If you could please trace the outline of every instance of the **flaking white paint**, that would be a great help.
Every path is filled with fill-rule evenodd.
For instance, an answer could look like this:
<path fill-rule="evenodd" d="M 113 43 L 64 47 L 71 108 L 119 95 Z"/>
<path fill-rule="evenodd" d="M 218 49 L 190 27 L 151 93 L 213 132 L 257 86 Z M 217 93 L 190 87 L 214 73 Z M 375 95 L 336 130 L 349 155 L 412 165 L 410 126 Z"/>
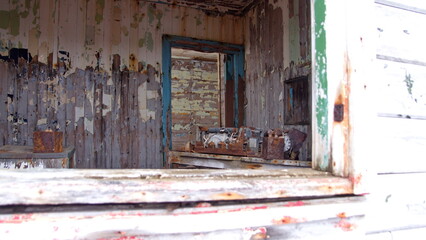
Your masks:
<path fill-rule="evenodd" d="M 94 119 L 84 118 L 84 130 L 90 133 L 91 134 L 95 133 L 94 132 L 94 124 L 93 120 Z"/>
<path fill-rule="evenodd" d="M 77 127 L 77 121 L 78 123 L 79 119 L 84 117 L 84 107 L 75 107 L 75 124 Z"/>
<path fill-rule="evenodd" d="M 102 109 L 102 116 L 106 116 L 107 114 L 111 112 L 112 102 L 112 95 L 108 94 L 103 94 L 102 97 L 102 102 L 104 107 Z"/>
<path fill-rule="evenodd" d="M 42 125 L 47 124 L 47 118 L 41 118 L 43 119 L 39 119 L 37 122 L 37 126 L 38 126 Z"/>

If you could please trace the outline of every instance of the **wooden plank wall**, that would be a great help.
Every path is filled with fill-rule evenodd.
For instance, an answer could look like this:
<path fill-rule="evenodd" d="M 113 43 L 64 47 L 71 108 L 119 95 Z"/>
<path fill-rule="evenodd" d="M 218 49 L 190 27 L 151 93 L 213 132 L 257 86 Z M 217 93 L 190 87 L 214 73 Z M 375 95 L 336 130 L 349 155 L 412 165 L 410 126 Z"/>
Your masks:
<path fill-rule="evenodd" d="M 374 146 L 373 159 L 369 167 L 377 173 L 370 185 L 371 196 L 369 198 L 372 210 L 367 219 L 371 223 L 367 229 L 367 239 L 408 239 L 423 238 L 426 227 L 426 195 L 421 185 L 426 179 L 426 165 L 425 160 L 426 150 L 426 59 L 424 52 L 424 44 L 426 40 L 426 32 L 421 23 L 426 21 L 426 3 L 422 1 L 411 1 L 394 0 L 390 1 L 376 0 L 373 6 L 376 19 L 375 28 L 377 46 L 376 51 L 376 60 L 374 80 L 375 88 L 374 104 L 377 117 L 373 123 L 375 127 L 372 133 Z M 397 217 L 398 221 L 394 221 L 392 217 Z"/>
<path fill-rule="evenodd" d="M 310 34 L 310 1 L 283 0 L 285 1 L 264 1 L 249 12 L 245 19 L 246 57 L 246 98 L 245 105 L 246 125 L 265 129 L 280 128 L 295 128 L 307 133 L 311 132 L 310 125 L 289 125 L 285 121 L 285 100 L 288 99 L 284 90 L 285 81 L 300 76 L 309 76 L 311 71 L 310 62 L 311 51 Z M 300 158 L 306 160 L 311 158 L 311 136 L 309 135 L 301 151 Z M 310 108 L 310 98 L 306 98 L 306 103 Z M 306 96 L 311 95 L 308 87 Z M 306 119 L 308 123 L 311 119 Z"/>
<path fill-rule="evenodd" d="M 216 127 L 220 126 L 219 80 L 217 59 L 188 59 L 176 57 L 172 59 L 172 121 L 172 145 L 174 150 L 179 150 L 183 149 L 188 141 L 195 141 L 198 126 Z"/>
<path fill-rule="evenodd" d="M 79 69 L 66 77 L 54 71 L 46 65 L 39 63 L 28 64 L 21 61 L 18 67 L 12 63 L 0 62 L 0 144 L 27 145 L 32 145 L 32 133 L 36 130 L 44 130 L 48 128 L 64 132 L 64 146 L 76 146 L 76 168 L 162 168 L 161 132 L 161 85 L 155 79 L 156 70 L 150 65 L 142 73 L 116 70 L 111 77 L 105 73 L 97 72 L 90 68 L 83 70 Z"/>
<path fill-rule="evenodd" d="M 378 94 L 376 107 L 377 113 L 378 138 L 376 141 L 380 143 L 377 150 L 378 156 L 377 171 L 382 173 L 403 172 L 413 172 L 426 171 L 426 165 L 422 156 L 426 156 L 426 132 L 425 127 L 426 121 L 426 58 L 423 50 L 426 39 L 425 29 L 417 24 L 426 21 L 426 6 L 419 3 L 399 1 L 376 1 L 375 10 L 377 17 L 376 29 L 377 37 L 377 88 Z"/>

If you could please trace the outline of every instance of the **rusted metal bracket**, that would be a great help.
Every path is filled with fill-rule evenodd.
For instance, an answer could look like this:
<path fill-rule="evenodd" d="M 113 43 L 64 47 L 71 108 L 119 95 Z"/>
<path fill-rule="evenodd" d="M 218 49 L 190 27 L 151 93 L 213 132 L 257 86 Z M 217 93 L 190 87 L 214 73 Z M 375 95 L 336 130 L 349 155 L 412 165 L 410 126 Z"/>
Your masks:
<path fill-rule="evenodd" d="M 344 118 L 344 105 L 342 104 L 335 104 L 334 107 L 334 121 L 337 122 L 342 122 Z"/>

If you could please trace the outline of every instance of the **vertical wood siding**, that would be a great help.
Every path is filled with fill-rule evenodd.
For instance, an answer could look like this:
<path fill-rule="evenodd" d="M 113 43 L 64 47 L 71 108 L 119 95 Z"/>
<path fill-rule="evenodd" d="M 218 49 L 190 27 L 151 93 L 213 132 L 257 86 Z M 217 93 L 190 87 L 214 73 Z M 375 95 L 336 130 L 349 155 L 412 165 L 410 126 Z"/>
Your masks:
<path fill-rule="evenodd" d="M 76 147 L 76 168 L 162 168 L 161 139 L 161 103 L 160 84 L 155 81 L 156 70 L 149 65 L 143 73 L 124 71 L 113 72 L 112 78 L 105 73 L 97 72 L 90 68 L 83 70 L 78 69 L 76 72 L 65 77 L 59 73 L 52 72 L 46 64 L 28 64 L 22 61 L 17 67 L 12 63 L 0 62 L 0 122 L 1 126 L 0 135 L 0 144 L 27 145 L 32 145 L 32 133 L 36 130 L 44 130 L 48 128 L 65 132 L 64 145 Z"/>
<path fill-rule="evenodd" d="M 310 132 L 310 125 L 289 125 L 285 121 L 285 107 L 287 96 L 284 86 L 286 80 L 297 77 L 310 75 L 310 53 L 311 49 L 310 36 L 310 1 L 302 1 L 287 0 L 278 2 L 270 1 L 265 1 L 249 12 L 245 18 L 246 60 L 246 101 L 245 105 L 246 125 L 265 129 L 278 128 L 295 128 L 307 133 Z M 302 148 L 300 157 L 305 160 L 310 158 L 311 141 L 310 134 L 309 137 Z M 308 87 L 306 95 L 310 95 Z M 310 102 L 308 97 L 306 103 Z"/>

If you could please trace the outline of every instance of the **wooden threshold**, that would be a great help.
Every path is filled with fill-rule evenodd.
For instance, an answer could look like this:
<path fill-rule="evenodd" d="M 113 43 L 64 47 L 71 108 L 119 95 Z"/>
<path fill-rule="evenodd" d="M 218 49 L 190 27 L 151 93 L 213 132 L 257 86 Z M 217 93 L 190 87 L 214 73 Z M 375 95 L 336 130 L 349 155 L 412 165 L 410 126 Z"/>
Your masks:
<path fill-rule="evenodd" d="M 31 205 L 84 204 L 153 203 L 235 200 L 266 199 L 296 197 L 327 196 L 349 194 L 353 194 L 353 184 L 348 178 L 333 177 L 330 173 L 303 168 L 293 168 L 278 170 L 218 170 L 202 169 L 186 170 L 181 169 L 149 170 L 89 170 L 67 169 L 0 170 L 0 206 L 11 205 Z"/>
<path fill-rule="evenodd" d="M 262 158 L 252 157 L 247 157 L 226 155 L 212 154 L 198 153 L 192 152 L 170 151 L 168 154 L 168 159 L 171 164 L 191 165 L 195 166 L 212 168 L 221 169 L 279 169 L 295 167 L 311 167 L 311 161 L 294 160 L 274 159 L 270 160 L 266 160 Z"/>

